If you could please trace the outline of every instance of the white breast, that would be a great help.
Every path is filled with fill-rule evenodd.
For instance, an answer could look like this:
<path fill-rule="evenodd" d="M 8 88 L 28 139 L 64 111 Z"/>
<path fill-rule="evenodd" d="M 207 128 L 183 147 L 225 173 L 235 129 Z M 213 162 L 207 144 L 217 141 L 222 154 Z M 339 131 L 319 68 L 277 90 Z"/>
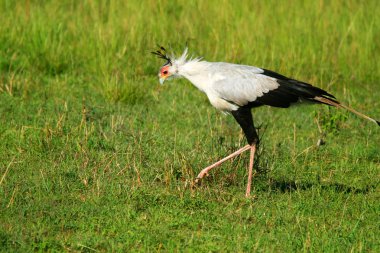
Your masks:
<path fill-rule="evenodd" d="M 238 109 L 238 106 L 227 101 L 215 95 L 210 93 L 208 94 L 206 93 L 208 97 L 210 102 L 216 109 L 226 112 L 234 111 Z"/>

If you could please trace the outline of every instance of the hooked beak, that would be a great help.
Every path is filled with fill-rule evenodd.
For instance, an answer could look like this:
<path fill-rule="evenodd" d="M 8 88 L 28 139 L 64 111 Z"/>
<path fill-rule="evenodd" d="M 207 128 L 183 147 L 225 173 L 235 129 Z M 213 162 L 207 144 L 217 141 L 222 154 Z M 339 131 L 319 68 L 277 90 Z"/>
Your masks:
<path fill-rule="evenodd" d="M 165 80 L 167 79 L 164 77 L 160 77 L 159 80 L 160 84 L 163 85 Z"/>

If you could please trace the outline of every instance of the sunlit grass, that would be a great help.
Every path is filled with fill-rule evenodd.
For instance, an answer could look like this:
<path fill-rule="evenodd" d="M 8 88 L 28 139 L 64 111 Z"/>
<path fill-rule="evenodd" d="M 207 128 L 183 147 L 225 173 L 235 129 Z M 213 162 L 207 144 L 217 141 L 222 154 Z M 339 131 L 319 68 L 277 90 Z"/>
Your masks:
<path fill-rule="evenodd" d="M 246 179 L 247 153 L 215 170 L 197 190 L 190 187 L 198 170 L 246 144 L 243 135 L 231 116 L 219 113 L 209 105 L 206 97 L 185 80 L 174 80 L 161 87 L 156 77 L 162 62 L 149 53 L 159 44 L 179 53 L 188 45 L 190 53 L 210 61 L 226 61 L 264 67 L 327 89 L 341 101 L 376 118 L 380 118 L 379 62 L 380 8 L 376 1 L 177 1 L 15 1 L 0 0 L 0 224 L 0 247 L 4 252 L 53 251 L 239 251 L 332 251 L 377 252 L 379 239 L 378 216 L 379 211 L 378 194 L 380 160 L 378 127 L 345 112 L 321 106 L 295 107 L 289 110 L 262 108 L 253 110 L 256 125 L 260 127 L 262 142 L 251 199 L 243 198 Z M 326 145 L 316 146 L 321 138 Z"/>

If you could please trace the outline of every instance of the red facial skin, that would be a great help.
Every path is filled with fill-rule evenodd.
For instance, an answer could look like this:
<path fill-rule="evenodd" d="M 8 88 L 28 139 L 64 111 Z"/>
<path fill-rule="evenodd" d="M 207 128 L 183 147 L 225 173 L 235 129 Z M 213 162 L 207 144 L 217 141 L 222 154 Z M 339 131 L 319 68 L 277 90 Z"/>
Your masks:
<path fill-rule="evenodd" d="M 169 67 L 171 66 L 165 66 L 161 68 L 160 72 L 160 76 L 163 77 L 167 77 L 169 73 Z"/>

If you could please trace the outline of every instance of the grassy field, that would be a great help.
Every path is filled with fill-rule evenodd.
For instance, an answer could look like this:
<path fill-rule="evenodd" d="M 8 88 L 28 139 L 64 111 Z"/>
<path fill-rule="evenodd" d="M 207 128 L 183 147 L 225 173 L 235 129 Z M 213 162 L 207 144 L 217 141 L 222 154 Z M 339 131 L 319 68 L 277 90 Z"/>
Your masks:
<path fill-rule="evenodd" d="M 157 79 L 158 69 L 164 63 L 151 54 L 157 43 L 171 48 L 179 54 L 188 43 L 191 54 L 213 61 L 227 61 L 264 67 L 313 84 L 328 90 L 344 103 L 380 119 L 380 6 L 378 1 L 158 1 L 27 1 L 0 0 L 0 252 L 28 252 L 35 251 L 132 252 L 137 251 L 184 252 L 379 252 L 380 230 L 380 176 L 380 131 L 377 126 L 343 111 L 315 105 L 290 109 L 259 108 L 252 111 L 262 139 L 250 200 L 244 197 L 248 153 L 216 169 L 197 189 L 191 189 L 192 180 L 201 169 L 245 144 L 245 139 L 233 118 L 216 111 L 209 103 L 206 97 L 185 80 L 176 80 L 160 86 Z M 326 143 L 322 146 L 315 145 L 321 137 Z"/>

